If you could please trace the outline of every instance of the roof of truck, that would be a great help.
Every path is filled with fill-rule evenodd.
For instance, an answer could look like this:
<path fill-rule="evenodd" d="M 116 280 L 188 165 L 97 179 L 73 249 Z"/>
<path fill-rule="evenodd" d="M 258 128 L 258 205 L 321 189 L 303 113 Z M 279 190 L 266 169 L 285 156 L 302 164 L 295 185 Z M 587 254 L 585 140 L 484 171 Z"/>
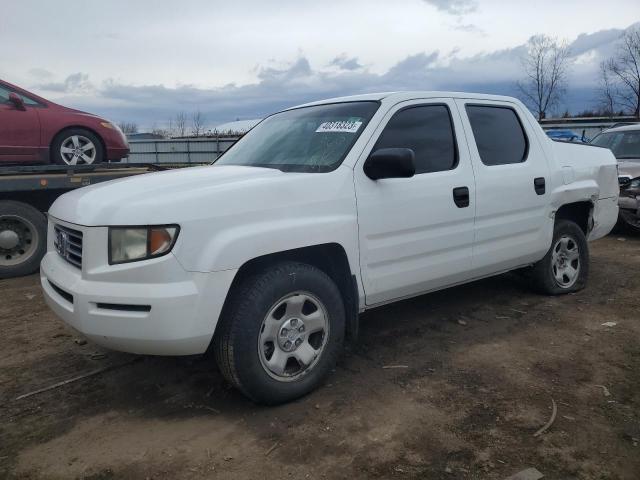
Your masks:
<path fill-rule="evenodd" d="M 384 99 L 399 101 L 424 98 L 460 98 L 489 100 L 508 101 L 512 102 L 517 100 L 512 97 L 479 93 L 438 91 L 395 91 L 393 92 L 388 92 L 372 93 L 332 98 L 302 104 L 290 108 L 297 108 L 316 105 L 356 101 L 380 101 Z"/>

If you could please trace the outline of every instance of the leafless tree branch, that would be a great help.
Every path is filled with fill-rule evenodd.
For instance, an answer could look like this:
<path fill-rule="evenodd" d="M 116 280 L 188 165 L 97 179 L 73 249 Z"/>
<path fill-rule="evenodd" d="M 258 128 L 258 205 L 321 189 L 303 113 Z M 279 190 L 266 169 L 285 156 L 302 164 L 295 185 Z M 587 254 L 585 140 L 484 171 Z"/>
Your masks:
<path fill-rule="evenodd" d="M 527 45 L 527 52 L 522 61 L 522 65 L 526 79 L 517 83 L 517 87 L 523 99 L 534 111 L 540 120 L 545 118 L 549 110 L 558 104 L 566 90 L 566 79 L 568 70 L 570 66 L 569 50 L 566 41 L 561 41 L 545 35 L 536 35 L 530 39 Z"/>
<path fill-rule="evenodd" d="M 191 132 L 193 136 L 197 137 L 204 134 L 204 121 L 205 123 L 204 115 L 198 110 L 192 114 L 192 121 Z"/>
<path fill-rule="evenodd" d="M 617 96 L 618 102 L 632 112 L 633 115 L 640 118 L 640 26 L 628 31 L 623 36 L 619 47 L 614 57 L 607 62 L 607 70 L 614 77 L 616 82 Z"/>

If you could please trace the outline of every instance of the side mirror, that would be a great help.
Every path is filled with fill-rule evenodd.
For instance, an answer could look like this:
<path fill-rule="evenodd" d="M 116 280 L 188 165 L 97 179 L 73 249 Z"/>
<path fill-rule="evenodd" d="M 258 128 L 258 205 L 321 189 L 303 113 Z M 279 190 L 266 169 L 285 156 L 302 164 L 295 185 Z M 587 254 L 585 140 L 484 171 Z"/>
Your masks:
<path fill-rule="evenodd" d="M 370 179 L 375 180 L 386 178 L 409 178 L 415 176 L 415 154 L 413 150 L 408 148 L 385 148 L 374 151 L 366 160 L 363 167 L 364 172 Z"/>
<path fill-rule="evenodd" d="M 18 109 L 22 110 L 25 108 L 23 99 L 17 94 L 13 92 L 12 92 L 10 93 L 9 94 L 9 101 Z"/>

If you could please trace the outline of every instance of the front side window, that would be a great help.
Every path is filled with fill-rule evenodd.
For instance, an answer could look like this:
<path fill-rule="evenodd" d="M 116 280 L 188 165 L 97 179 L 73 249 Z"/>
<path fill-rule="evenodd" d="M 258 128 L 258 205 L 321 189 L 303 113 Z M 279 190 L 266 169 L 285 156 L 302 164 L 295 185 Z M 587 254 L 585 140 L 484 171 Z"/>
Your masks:
<path fill-rule="evenodd" d="M 0 103 L 9 103 L 9 95 L 11 91 L 2 85 L 0 85 Z"/>
<path fill-rule="evenodd" d="M 415 158 L 416 174 L 442 171 L 454 169 L 457 164 L 457 149 L 451 117 L 448 107 L 444 105 L 427 105 L 406 108 L 394 114 L 387 124 L 375 145 L 373 151 L 384 148 L 410 148 L 415 152 Z"/>
<path fill-rule="evenodd" d="M 618 159 L 640 159 L 640 130 L 633 130 L 629 131 L 609 132 L 598 135 L 592 142 L 592 144 L 603 147 L 609 148 Z"/>
<path fill-rule="evenodd" d="M 524 130 L 516 113 L 512 108 L 483 105 L 467 105 L 466 109 L 481 160 L 485 165 L 492 166 L 525 162 L 528 152 L 528 142 Z"/>
<path fill-rule="evenodd" d="M 6 104 L 10 103 L 9 96 L 11 92 L 15 93 L 21 97 L 25 105 L 36 106 L 40 104 L 34 100 L 18 92 L 13 92 L 15 91 L 9 89 L 3 85 L 0 85 L 0 103 Z"/>
<path fill-rule="evenodd" d="M 38 106 L 41 104 L 40 103 L 18 92 L 16 92 L 22 99 L 25 105 L 34 106 Z"/>
<path fill-rule="evenodd" d="M 214 165 L 236 165 L 274 168 L 287 172 L 327 172 L 333 170 L 339 166 L 378 108 L 380 102 L 362 101 L 311 106 L 286 111 L 273 115 L 257 125 L 216 161 Z"/>

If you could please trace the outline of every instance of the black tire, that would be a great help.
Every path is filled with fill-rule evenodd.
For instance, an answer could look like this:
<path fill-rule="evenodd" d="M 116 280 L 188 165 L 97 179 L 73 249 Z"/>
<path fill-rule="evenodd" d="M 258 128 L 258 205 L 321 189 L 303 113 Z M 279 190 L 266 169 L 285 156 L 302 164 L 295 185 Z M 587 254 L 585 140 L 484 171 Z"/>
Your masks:
<path fill-rule="evenodd" d="M 60 132 L 54 139 L 51 145 L 51 150 L 50 155 L 52 163 L 63 165 L 70 165 L 63 157 L 61 151 L 61 147 L 66 141 L 74 136 L 84 137 L 90 140 L 93 144 L 95 148 L 95 158 L 90 162 L 85 162 L 84 160 L 80 159 L 77 164 L 98 164 L 104 161 L 105 154 L 103 144 L 101 138 L 94 133 L 86 129 L 80 128 L 72 128 Z"/>
<path fill-rule="evenodd" d="M 44 215 L 32 206 L 17 201 L 0 201 L 0 279 L 22 276 L 34 273 L 38 270 L 42 258 L 46 252 L 47 221 Z M 14 245 L 17 236 L 18 243 Z"/>
<path fill-rule="evenodd" d="M 616 227 L 619 233 L 625 233 L 640 234 L 640 220 L 637 219 L 636 212 L 620 209 L 618 220 Z"/>
<path fill-rule="evenodd" d="M 589 254 L 588 243 L 584 233 L 580 227 L 574 222 L 566 220 L 558 220 L 555 225 L 553 239 L 551 246 L 544 258 L 535 264 L 531 270 L 531 278 L 534 288 L 541 293 L 549 295 L 558 295 L 570 293 L 578 291 L 584 288 L 587 282 L 589 273 Z M 575 245 L 578 251 L 578 257 L 579 265 L 577 277 L 573 283 L 562 285 L 560 281 L 556 278 L 553 259 L 554 257 L 554 250 L 562 238 L 569 238 L 571 243 Z"/>
<path fill-rule="evenodd" d="M 218 365 L 225 378 L 254 402 L 271 405 L 283 403 L 305 395 L 319 386 L 333 369 L 342 350 L 345 328 L 345 312 L 340 291 L 330 277 L 314 266 L 295 262 L 282 262 L 248 276 L 238 284 L 230 294 L 217 330 L 213 346 Z M 324 346 L 309 370 L 304 370 L 294 380 L 286 381 L 277 380 L 268 373 L 259 353 L 259 343 L 263 321 L 274 306 L 285 297 L 296 292 L 308 292 L 321 301 L 328 320 L 328 338 L 322 337 Z"/>

